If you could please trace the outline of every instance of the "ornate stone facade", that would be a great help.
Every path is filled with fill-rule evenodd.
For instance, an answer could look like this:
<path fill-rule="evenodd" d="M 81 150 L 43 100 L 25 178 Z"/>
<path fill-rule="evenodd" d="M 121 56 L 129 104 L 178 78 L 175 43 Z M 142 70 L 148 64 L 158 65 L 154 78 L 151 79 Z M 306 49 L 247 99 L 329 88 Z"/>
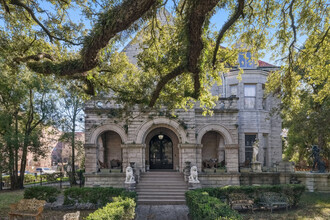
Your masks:
<path fill-rule="evenodd" d="M 213 88 L 213 92 L 227 90 L 219 100 L 212 116 L 203 116 L 203 110 L 197 107 L 186 111 L 177 109 L 175 118 L 167 114 L 166 109 L 157 111 L 141 112 L 136 108 L 131 109 L 129 117 L 121 118 L 117 113 L 121 107 L 106 100 L 94 100 L 87 103 L 85 111 L 86 115 L 85 126 L 86 130 L 85 139 L 87 183 L 88 186 L 92 186 L 88 179 L 95 181 L 98 177 L 103 180 L 110 178 L 119 178 L 119 175 L 99 173 L 100 163 L 105 164 L 111 169 L 111 161 L 116 160 L 121 162 L 121 168 L 124 172 L 126 168 L 133 161 L 137 181 L 140 172 L 145 172 L 147 168 L 164 168 L 184 172 L 185 162 L 191 162 L 191 166 L 196 166 L 201 174 L 200 180 L 203 185 L 210 185 L 217 182 L 216 177 L 227 184 L 239 184 L 239 173 L 240 167 L 249 166 L 249 151 L 252 145 L 247 139 L 258 138 L 260 149 L 258 155 L 258 159 L 266 169 L 281 161 L 282 148 L 281 143 L 281 119 L 276 115 L 270 115 L 271 109 L 277 105 L 277 101 L 272 97 L 264 97 L 262 87 L 266 81 L 267 71 L 258 68 L 253 70 L 249 70 L 242 75 L 243 80 L 239 82 L 236 78 L 237 70 L 227 74 L 223 86 Z M 203 173 L 203 161 L 213 159 L 224 164 L 227 172 L 221 176 Z M 255 85 L 256 90 L 254 100 L 254 109 L 245 108 L 244 84 Z M 166 153 L 164 148 L 162 154 L 157 156 L 159 149 L 155 151 L 151 145 L 159 141 L 159 134 L 164 137 L 170 145 L 170 153 Z M 229 93 L 230 85 L 237 85 L 237 97 Z M 97 185 L 108 185 L 110 182 L 118 183 L 110 179 L 101 184 L 99 180 Z M 157 160 L 165 166 L 156 167 Z"/>
<path fill-rule="evenodd" d="M 245 73 L 241 75 L 242 80 L 238 80 L 239 68 L 233 68 L 228 74 L 222 74 L 223 82 L 221 86 L 214 85 L 211 93 L 221 96 L 213 110 L 214 114 L 210 116 L 203 116 L 203 111 L 197 104 L 195 108 L 186 111 L 181 109 L 175 111 L 176 117 L 171 116 L 165 109 L 156 111 L 142 112 L 136 107 L 132 108 L 128 117 L 120 117 L 120 106 L 106 98 L 95 99 L 86 104 L 85 137 L 87 185 L 92 186 L 91 180 L 97 178 L 100 164 L 105 165 L 111 170 L 112 161 L 120 161 L 122 171 L 133 162 L 137 184 L 139 180 L 139 173 L 151 169 L 169 169 L 181 172 L 185 172 L 186 162 L 190 162 L 191 166 L 196 166 L 200 175 L 201 185 L 210 185 L 222 181 L 227 184 L 239 184 L 239 175 L 240 167 L 249 166 L 252 158 L 252 145 L 255 140 L 259 140 L 259 148 L 258 159 L 264 168 L 272 166 L 281 161 L 282 150 L 281 139 L 281 120 L 278 115 L 270 114 L 272 108 L 277 107 L 280 101 L 272 96 L 265 96 L 264 91 L 268 73 L 278 68 L 259 60 L 259 65 L 242 66 Z M 226 173 L 222 175 L 216 175 L 206 174 L 204 168 L 212 168 L 205 165 L 207 161 L 212 161 L 217 165 L 225 165 Z M 137 44 L 129 44 L 124 50 L 132 63 L 136 63 L 135 57 L 139 50 Z M 108 178 L 116 178 L 109 171 Z M 104 172 L 101 179 L 105 179 Z M 103 185 L 110 185 L 106 181 Z"/>

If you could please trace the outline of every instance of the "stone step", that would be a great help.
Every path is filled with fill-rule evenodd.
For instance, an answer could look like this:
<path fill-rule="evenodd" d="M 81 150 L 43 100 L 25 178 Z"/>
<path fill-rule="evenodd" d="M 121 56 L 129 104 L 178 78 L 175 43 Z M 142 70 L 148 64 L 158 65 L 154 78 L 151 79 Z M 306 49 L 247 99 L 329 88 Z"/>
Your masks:
<path fill-rule="evenodd" d="M 136 189 L 137 190 L 143 189 L 147 187 L 151 189 L 159 189 L 159 191 L 161 190 L 165 191 L 163 190 L 172 190 L 174 189 L 179 190 L 177 189 L 183 190 L 187 190 L 187 186 L 170 186 L 172 187 L 164 186 L 154 186 L 150 185 L 146 186 L 145 185 L 143 186 L 137 186 Z"/>
<path fill-rule="evenodd" d="M 139 200 L 138 198 L 138 204 L 141 205 L 182 205 L 186 204 L 185 199 L 171 199 L 167 200 L 151 199 L 143 199 Z"/>
<path fill-rule="evenodd" d="M 175 172 L 156 172 L 152 172 L 142 173 L 140 178 L 140 182 L 137 185 L 136 190 L 138 197 L 138 204 L 151 205 L 174 205 L 185 204 L 185 193 L 187 190 L 187 184 L 184 180 L 183 174 Z"/>
<path fill-rule="evenodd" d="M 183 181 L 184 179 L 183 177 L 179 176 L 164 176 L 166 177 L 162 176 L 140 176 L 140 181 L 141 179 L 146 180 L 151 179 L 149 180 L 160 179 L 164 180 L 168 179 L 171 179 Z"/>
<path fill-rule="evenodd" d="M 140 174 L 143 176 L 147 176 L 145 175 L 152 176 L 183 176 L 183 174 L 182 173 L 172 172 L 145 172 Z"/>
<path fill-rule="evenodd" d="M 158 188 L 136 188 L 136 192 L 140 192 L 153 193 L 157 193 L 161 192 L 168 193 L 177 193 L 186 192 L 187 190 L 187 188 L 186 187 L 182 187 L 180 188 L 166 188 L 166 190 L 161 190 Z"/>
<path fill-rule="evenodd" d="M 185 194 L 184 192 L 180 193 L 168 193 L 162 192 L 164 193 L 152 193 L 154 194 L 146 193 L 137 193 L 139 198 L 139 199 L 146 198 L 185 198 Z"/>
<path fill-rule="evenodd" d="M 184 201 L 185 197 L 186 196 L 180 195 L 176 196 L 172 196 L 160 195 L 161 196 L 157 195 L 139 195 L 139 197 L 137 198 L 142 199 L 146 199 L 144 200 L 151 199 L 165 200 L 176 199 L 183 199 Z"/>
<path fill-rule="evenodd" d="M 136 191 L 138 195 L 183 195 L 187 192 L 185 190 L 175 191 L 162 190 L 157 192 L 155 191 L 146 191 L 140 190 L 142 191 Z"/>
<path fill-rule="evenodd" d="M 157 180 L 142 180 L 140 179 L 139 183 L 152 183 L 158 185 L 164 185 L 170 183 L 174 183 L 187 184 L 182 180 L 173 180 L 169 179 L 163 180 L 155 179 Z"/>
<path fill-rule="evenodd" d="M 137 186 L 136 188 L 150 188 L 169 189 L 188 188 L 187 187 L 187 185 L 183 183 L 176 183 L 158 184 L 146 183 L 142 183 L 140 182 Z"/>

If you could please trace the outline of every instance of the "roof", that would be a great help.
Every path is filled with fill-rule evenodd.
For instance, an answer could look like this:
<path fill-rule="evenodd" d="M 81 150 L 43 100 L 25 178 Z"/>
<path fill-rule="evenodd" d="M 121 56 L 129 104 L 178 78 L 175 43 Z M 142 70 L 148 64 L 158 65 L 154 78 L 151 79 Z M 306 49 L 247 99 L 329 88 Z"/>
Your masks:
<path fill-rule="evenodd" d="M 261 67 L 278 67 L 274 65 L 273 65 L 261 60 L 258 60 L 258 66 Z"/>

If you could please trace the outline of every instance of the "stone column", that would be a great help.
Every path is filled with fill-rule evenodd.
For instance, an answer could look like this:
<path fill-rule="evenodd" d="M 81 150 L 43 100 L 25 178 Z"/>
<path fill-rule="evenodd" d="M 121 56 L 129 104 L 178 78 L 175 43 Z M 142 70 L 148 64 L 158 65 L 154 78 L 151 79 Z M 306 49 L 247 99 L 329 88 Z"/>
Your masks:
<path fill-rule="evenodd" d="M 84 144 L 85 152 L 85 167 L 86 173 L 90 173 L 97 172 L 97 152 L 97 145 L 95 144 Z"/>
<path fill-rule="evenodd" d="M 138 174 L 140 171 L 140 169 L 143 173 L 145 170 L 145 151 L 146 145 L 144 144 L 123 144 L 121 145 L 122 151 L 122 156 L 123 160 L 122 162 L 123 170 L 124 172 L 127 166 L 128 166 L 130 162 L 135 162 L 135 169 Z"/>
<path fill-rule="evenodd" d="M 197 166 L 199 172 L 201 172 L 202 164 L 202 145 L 194 144 L 179 144 L 179 157 L 180 155 L 179 162 L 180 165 L 179 169 L 182 173 L 184 170 L 183 170 L 185 167 L 185 163 L 186 161 L 190 161 L 191 162 L 191 166 Z"/>
<path fill-rule="evenodd" d="M 225 147 L 225 159 L 227 172 L 237 172 L 239 171 L 239 167 L 238 152 L 239 148 L 238 144 L 226 144 Z"/>

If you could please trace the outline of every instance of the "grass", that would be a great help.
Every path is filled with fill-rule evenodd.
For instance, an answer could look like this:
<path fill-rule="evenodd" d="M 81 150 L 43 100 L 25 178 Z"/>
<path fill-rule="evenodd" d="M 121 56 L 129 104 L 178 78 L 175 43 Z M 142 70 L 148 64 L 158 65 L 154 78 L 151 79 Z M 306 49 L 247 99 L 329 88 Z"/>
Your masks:
<path fill-rule="evenodd" d="M 18 202 L 19 200 L 23 198 L 24 190 L 10 191 L 4 190 L 6 191 L 0 191 L 0 215 L 0 219 L 2 219 L 1 217 L 5 217 L 9 216 L 7 214 L 9 210 L 9 206 L 10 204 Z"/>
<path fill-rule="evenodd" d="M 284 210 L 276 210 L 272 213 L 269 211 L 257 211 L 253 214 L 249 212 L 241 213 L 244 219 L 245 220 L 264 220 L 262 219 L 269 220 L 292 220 L 310 220 L 314 219 L 319 220 L 325 220 L 330 219 L 330 193 L 304 193 L 302 197 L 298 207 L 289 210 L 288 212 Z M 16 191 L 0 191 L 0 219 L 8 217 L 9 205 L 18 201 L 23 198 L 24 190 L 20 190 Z M 44 219 L 62 219 L 64 214 L 70 212 L 76 212 L 74 211 L 62 211 L 44 210 Z M 80 215 L 84 217 L 95 210 L 83 210 Z"/>
<path fill-rule="evenodd" d="M 321 220 L 325 220 L 330 219 L 330 193 L 309 193 L 307 192 L 302 195 L 302 197 L 298 207 L 290 209 L 288 212 L 284 210 L 276 210 L 272 213 L 269 211 L 256 211 L 254 214 L 250 213 L 242 213 L 243 219 L 248 220 L 256 219 L 261 220 L 265 219 L 270 220 L 270 219 L 283 220 L 310 220 L 314 219 Z"/>
<path fill-rule="evenodd" d="M 0 191 L 0 220 L 3 219 L 7 219 L 8 217 L 8 213 L 10 209 L 9 205 L 13 203 L 15 203 L 22 199 L 24 194 L 24 190 L 15 190 L 17 191 L 3 190 L 5 191 Z M 48 210 L 44 210 L 43 215 L 43 219 L 52 220 L 64 219 L 63 218 L 63 217 L 66 213 L 77 212 L 73 210 L 67 211 L 60 211 Z M 86 217 L 92 212 L 96 211 L 94 210 L 81 210 L 80 213 L 81 218 Z"/>

